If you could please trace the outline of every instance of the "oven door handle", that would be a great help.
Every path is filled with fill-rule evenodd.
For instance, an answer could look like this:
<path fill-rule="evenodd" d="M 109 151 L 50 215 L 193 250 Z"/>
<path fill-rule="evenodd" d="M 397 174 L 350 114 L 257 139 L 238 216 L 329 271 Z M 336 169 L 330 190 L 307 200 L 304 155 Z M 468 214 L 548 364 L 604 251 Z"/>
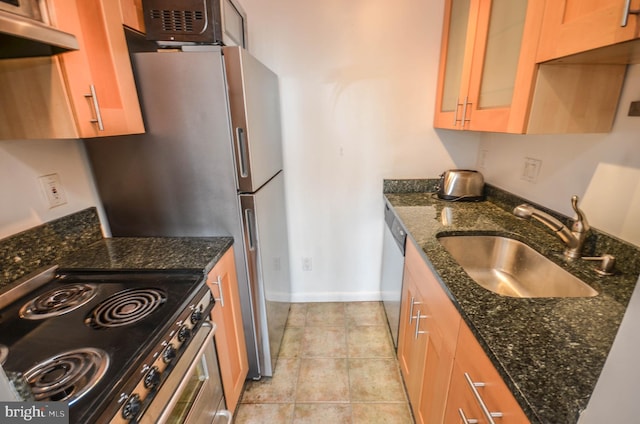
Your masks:
<path fill-rule="evenodd" d="M 165 423 L 179 400 L 184 388 L 189 384 L 189 380 L 188 376 L 192 374 L 199 363 L 205 351 L 212 342 L 216 328 L 216 324 L 209 321 L 204 321 L 201 326 L 201 331 L 206 327 L 210 327 L 210 329 L 193 359 L 188 368 L 184 378 L 180 382 L 157 421 L 158 424 Z"/>

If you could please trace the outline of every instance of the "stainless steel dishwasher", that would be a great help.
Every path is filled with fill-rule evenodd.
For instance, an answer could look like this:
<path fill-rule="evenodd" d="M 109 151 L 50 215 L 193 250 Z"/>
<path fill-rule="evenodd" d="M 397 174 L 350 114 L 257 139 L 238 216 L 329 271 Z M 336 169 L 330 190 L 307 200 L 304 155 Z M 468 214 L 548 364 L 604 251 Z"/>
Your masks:
<path fill-rule="evenodd" d="M 406 231 L 394 214 L 389 205 L 385 201 L 385 210 L 384 208 L 385 222 L 383 240 L 383 248 L 380 291 L 383 303 L 395 348 L 397 348 L 399 324 L 402 288 L 406 235 Z"/>

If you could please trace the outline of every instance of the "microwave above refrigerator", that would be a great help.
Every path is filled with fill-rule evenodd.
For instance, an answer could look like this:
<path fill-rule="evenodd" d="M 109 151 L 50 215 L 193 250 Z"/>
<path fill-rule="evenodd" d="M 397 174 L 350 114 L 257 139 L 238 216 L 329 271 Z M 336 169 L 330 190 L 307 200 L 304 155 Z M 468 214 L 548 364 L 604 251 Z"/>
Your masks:
<path fill-rule="evenodd" d="M 247 48 L 246 14 L 239 4 L 231 0 L 143 0 L 144 19 L 147 39 L 157 42 L 161 45 L 207 44 L 229 46 L 239 46 Z"/>

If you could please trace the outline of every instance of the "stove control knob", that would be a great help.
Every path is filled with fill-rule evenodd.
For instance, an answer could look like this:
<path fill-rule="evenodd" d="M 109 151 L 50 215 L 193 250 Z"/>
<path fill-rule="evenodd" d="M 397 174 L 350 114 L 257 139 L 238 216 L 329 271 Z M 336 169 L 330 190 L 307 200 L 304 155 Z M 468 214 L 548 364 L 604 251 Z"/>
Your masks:
<path fill-rule="evenodd" d="M 132 394 L 126 402 L 122 409 L 122 417 L 127 420 L 131 420 L 137 416 L 141 409 L 141 402 L 139 394 Z"/>
<path fill-rule="evenodd" d="M 153 366 L 147 373 L 144 378 L 144 387 L 152 390 L 156 388 L 160 382 L 160 372 L 158 366 Z"/>
<path fill-rule="evenodd" d="M 168 344 L 166 348 L 164 350 L 162 355 L 163 359 L 164 362 L 168 364 L 169 363 L 176 357 L 176 350 L 173 344 Z"/>
<path fill-rule="evenodd" d="M 190 318 L 193 325 L 194 324 L 195 324 L 201 320 L 202 320 L 203 316 L 203 314 L 201 310 L 199 309 L 195 309 L 192 313 Z"/>
<path fill-rule="evenodd" d="M 178 332 L 178 339 L 181 343 L 187 340 L 191 337 L 191 329 L 186 326 L 182 326 Z"/>

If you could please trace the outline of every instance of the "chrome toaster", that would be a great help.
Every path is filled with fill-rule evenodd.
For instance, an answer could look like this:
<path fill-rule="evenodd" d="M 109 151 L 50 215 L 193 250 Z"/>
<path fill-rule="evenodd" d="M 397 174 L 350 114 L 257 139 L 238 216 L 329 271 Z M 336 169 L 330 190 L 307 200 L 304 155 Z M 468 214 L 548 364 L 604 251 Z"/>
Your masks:
<path fill-rule="evenodd" d="M 451 201 L 479 201 L 484 200 L 484 179 L 481 173 L 474 170 L 455 169 L 448 170 L 441 174 L 437 194 L 440 199 Z"/>

